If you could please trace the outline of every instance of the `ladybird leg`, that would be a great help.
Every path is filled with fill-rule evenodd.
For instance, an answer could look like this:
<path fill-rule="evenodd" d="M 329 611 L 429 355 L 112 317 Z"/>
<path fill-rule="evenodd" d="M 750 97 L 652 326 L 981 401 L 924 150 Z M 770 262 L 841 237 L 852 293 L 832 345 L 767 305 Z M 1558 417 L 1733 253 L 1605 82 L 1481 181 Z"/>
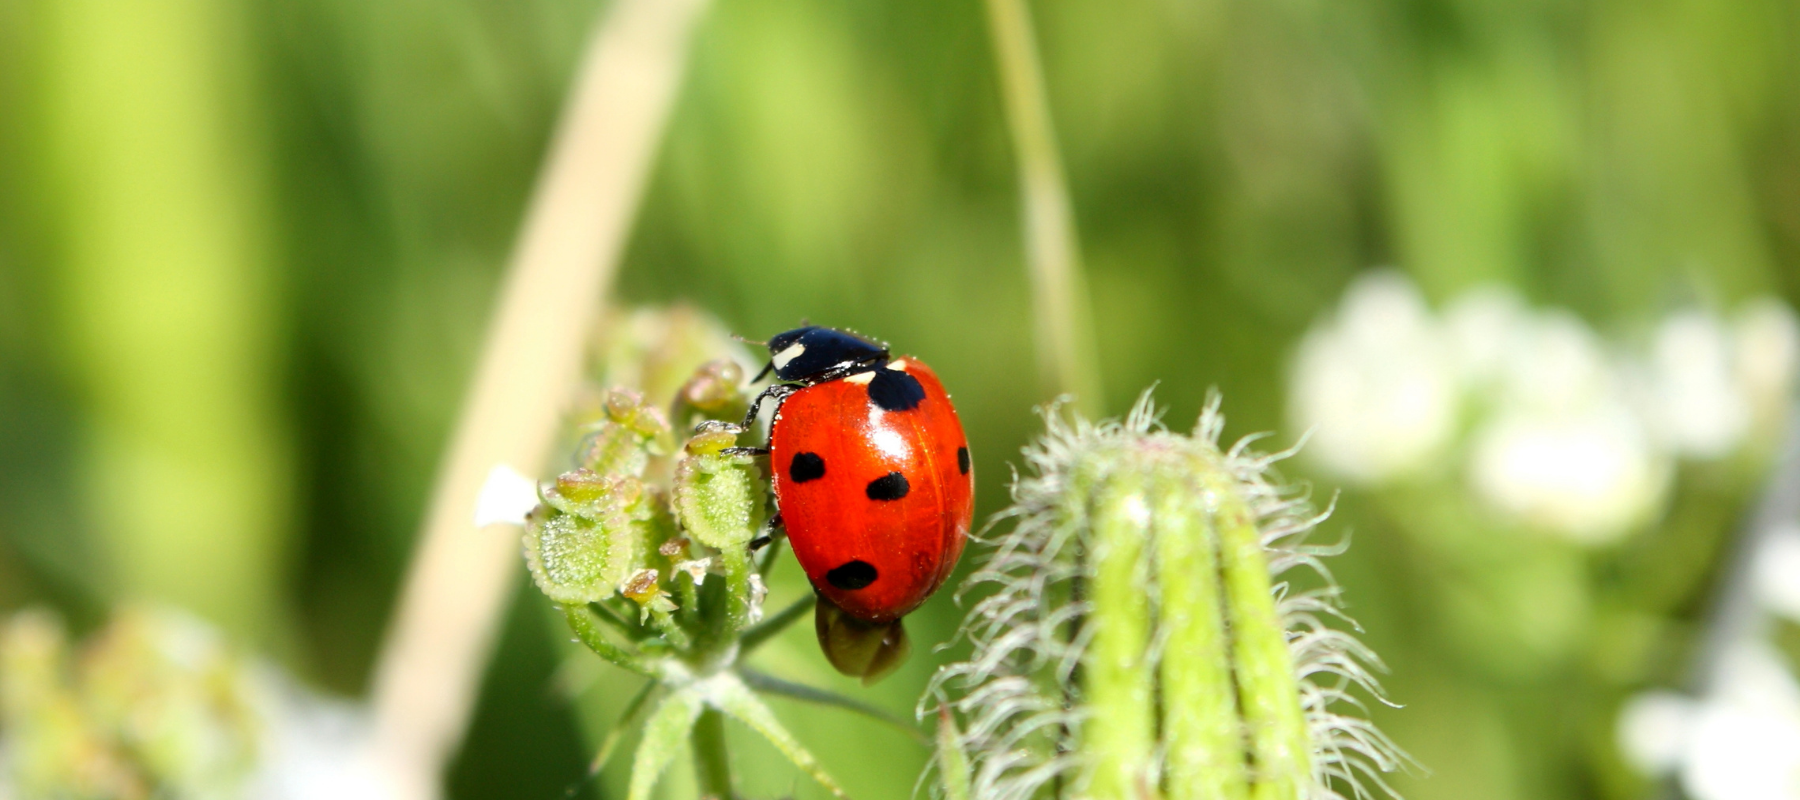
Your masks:
<path fill-rule="evenodd" d="M 749 548 L 752 554 L 771 543 L 777 530 L 784 527 L 781 516 L 778 511 L 771 519 L 766 522 L 759 534 L 749 542 Z"/>
<path fill-rule="evenodd" d="M 742 424 L 742 430 L 748 430 L 753 427 L 762 405 L 767 400 L 774 398 L 777 410 L 785 399 L 801 387 L 788 384 L 776 384 L 766 388 L 752 401 Z"/>
<path fill-rule="evenodd" d="M 767 456 L 770 452 L 769 448 L 759 447 L 729 447 L 719 452 L 729 455 Z"/>

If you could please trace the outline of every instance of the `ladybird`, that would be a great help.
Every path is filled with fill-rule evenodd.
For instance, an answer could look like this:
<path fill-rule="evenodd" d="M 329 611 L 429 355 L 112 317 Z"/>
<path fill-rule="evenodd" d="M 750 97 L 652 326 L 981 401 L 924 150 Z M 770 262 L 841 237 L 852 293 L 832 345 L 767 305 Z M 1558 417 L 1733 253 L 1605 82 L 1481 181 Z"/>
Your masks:
<path fill-rule="evenodd" d="M 973 473 L 966 436 L 947 393 L 931 368 L 912 356 L 891 357 L 886 346 L 847 331 L 807 325 L 776 335 L 767 344 L 771 359 L 762 374 L 773 372 L 778 382 L 757 398 L 751 416 L 764 399 L 776 400 L 767 447 L 778 514 L 795 555 L 820 597 L 815 625 L 827 657 L 841 671 L 871 681 L 903 660 L 907 646 L 900 619 L 918 606 L 947 580 L 963 551 L 973 515 Z"/>

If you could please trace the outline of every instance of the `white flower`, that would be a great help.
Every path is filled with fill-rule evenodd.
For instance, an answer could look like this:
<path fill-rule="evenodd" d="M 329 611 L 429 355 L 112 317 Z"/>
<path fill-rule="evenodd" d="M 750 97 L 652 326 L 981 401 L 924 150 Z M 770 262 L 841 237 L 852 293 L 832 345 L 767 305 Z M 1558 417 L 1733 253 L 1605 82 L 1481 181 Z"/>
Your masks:
<path fill-rule="evenodd" d="M 1465 292 L 1450 303 L 1444 314 L 1444 323 L 1458 374 L 1469 389 L 1482 389 L 1497 383 L 1505 374 L 1522 333 L 1529 331 L 1531 312 L 1517 292 L 1505 286 L 1484 286 Z"/>
<path fill-rule="evenodd" d="M 1514 410 L 1487 422 L 1476 434 L 1470 457 L 1470 478 L 1476 493 L 1496 507 L 1531 524 L 1587 544 L 1611 542 L 1659 508 L 1671 475 L 1666 459 L 1659 456 L 1635 416 L 1622 402 L 1599 402 L 1584 410 L 1558 413 Z"/>
<path fill-rule="evenodd" d="M 245 796 L 275 800 L 391 800 L 401 795 L 373 751 L 373 727 L 369 710 L 360 704 L 329 698 L 304 689 L 271 669 L 263 678 L 273 700 L 267 744 L 257 772 Z"/>
<path fill-rule="evenodd" d="M 1559 415 L 1583 412 L 1596 406 L 1616 402 L 1620 392 L 1616 371 L 1609 362 L 1604 345 L 1581 319 L 1563 309 L 1541 311 L 1514 330 L 1507 350 L 1500 400 L 1506 406 L 1526 412 Z"/>
<path fill-rule="evenodd" d="M 1774 415 L 1785 413 L 1794 387 L 1797 369 L 1800 365 L 1800 323 L 1796 322 L 1794 313 L 1785 303 L 1771 298 L 1761 298 L 1742 307 L 1733 323 L 1734 374 L 1741 391 L 1759 412 Z"/>
<path fill-rule="evenodd" d="M 1376 272 L 1360 278 L 1349 287 L 1336 318 L 1314 327 L 1302 342 L 1293 367 L 1290 411 L 1298 427 L 1314 430 L 1306 453 L 1346 479 L 1373 484 L 1421 468 L 1441 453 L 1453 432 L 1458 396 L 1454 373 L 1440 328 L 1411 283 L 1397 272 Z"/>
<path fill-rule="evenodd" d="M 1750 424 L 1750 407 L 1734 369 L 1732 340 L 1718 318 L 1697 310 L 1686 310 L 1669 316 L 1656 330 L 1650 355 L 1651 404 L 1649 418 L 1656 435 L 1677 454 L 1710 459 L 1727 455 L 1740 444 Z M 1751 370 L 1766 373 L 1771 365 L 1757 365 Z M 1757 360 L 1769 358 L 1766 354 L 1758 354 Z"/>
<path fill-rule="evenodd" d="M 1761 546 L 1753 565 L 1751 579 L 1754 583 L 1755 593 L 1762 607 L 1775 614 L 1783 616 L 1800 623 L 1800 528 L 1790 523 L 1775 531 Z"/>
<path fill-rule="evenodd" d="M 1780 656 L 1761 643 L 1745 643 L 1728 652 L 1722 664 L 1718 696 L 1708 698 L 1701 706 L 1686 739 L 1681 777 L 1684 788 L 1697 800 L 1800 800 L 1800 687 L 1784 667 Z"/>
<path fill-rule="evenodd" d="M 1687 741 L 1687 736 L 1698 710 L 1698 704 L 1686 696 L 1666 691 L 1651 691 L 1630 699 L 1621 711 L 1616 731 L 1622 752 L 1633 766 L 1645 774 L 1660 777 L 1675 771 L 1680 767 Z"/>

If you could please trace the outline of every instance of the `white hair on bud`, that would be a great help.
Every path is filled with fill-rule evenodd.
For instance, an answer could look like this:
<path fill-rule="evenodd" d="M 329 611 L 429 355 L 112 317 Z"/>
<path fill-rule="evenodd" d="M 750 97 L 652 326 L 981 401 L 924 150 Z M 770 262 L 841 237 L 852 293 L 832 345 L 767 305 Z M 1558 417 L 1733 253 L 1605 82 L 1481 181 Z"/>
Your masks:
<path fill-rule="evenodd" d="M 1027 474 L 1014 476 L 1011 504 L 993 522 L 1014 521 L 1010 530 L 979 542 L 989 548 L 989 559 L 958 589 L 957 598 L 991 585 L 995 591 L 971 606 L 957 635 L 973 646 L 968 658 L 939 668 L 917 710 L 921 718 L 948 708 L 960 722 L 957 743 L 969 757 L 971 796 L 999 800 L 1028 800 L 1053 783 L 1067 796 L 1084 797 L 1081 729 L 1090 717 L 1075 676 L 1094 631 L 1091 603 L 1081 598 L 1079 583 L 1092 578 L 1090 560 L 1081 554 L 1086 511 L 1068 500 L 1081 470 L 1092 468 L 1093 456 L 1131 446 L 1201 452 L 1228 471 L 1260 531 L 1313 745 L 1313 775 L 1307 800 L 1339 800 L 1397 794 L 1379 775 L 1404 767 L 1410 758 L 1363 717 L 1362 694 L 1387 703 L 1373 672 L 1383 668 L 1379 658 L 1344 629 L 1356 626 L 1341 610 L 1338 587 L 1321 559 L 1344 552 L 1348 542 L 1320 547 L 1305 540 L 1332 511 L 1315 512 L 1306 491 L 1281 484 L 1272 476 L 1272 466 L 1300 448 L 1265 455 L 1250 449 L 1254 435 L 1221 452 L 1218 442 L 1225 426 L 1218 394 L 1210 396 L 1191 437 L 1167 432 L 1147 390 L 1123 421 L 1066 420 L 1055 405 L 1043 411 L 1047 432 L 1023 452 Z M 1324 588 L 1294 593 L 1283 577 L 1295 569 L 1311 570 L 1323 580 Z M 1154 669 L 1166 637 L 1160 629 L 1153 637 L 1148 668 Z"/>

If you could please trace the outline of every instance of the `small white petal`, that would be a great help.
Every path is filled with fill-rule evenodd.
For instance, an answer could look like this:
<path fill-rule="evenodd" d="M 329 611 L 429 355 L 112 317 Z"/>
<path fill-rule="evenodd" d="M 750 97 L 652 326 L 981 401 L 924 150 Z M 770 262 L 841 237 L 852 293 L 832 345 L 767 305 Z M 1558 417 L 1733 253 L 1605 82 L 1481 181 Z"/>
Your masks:
<path fill-rule="evenodd" d="M 750 592 L 748 614 L 748 621 L 753 624 L 762 621 L 764 614 L 764 603 L 768 590 L 760 574 L 752 572 L 749 577 Z"/>
<path fill-rule="evenodd" d="M 479 528 L 498 523 L 523 525 L 527 514 L 538 505 L 537 487 L 534 481 L 505 464 L 496 464 L 490 471 L 478 495 L 474 515 L 474 525 Z"/>
<path fill-rule="evenodd" d="M 712 561 L 711 557 L 686 561 L 677 563 L 674 568 L 679 571 L 685 571 L 697 587 L 702 585 Z"/>

